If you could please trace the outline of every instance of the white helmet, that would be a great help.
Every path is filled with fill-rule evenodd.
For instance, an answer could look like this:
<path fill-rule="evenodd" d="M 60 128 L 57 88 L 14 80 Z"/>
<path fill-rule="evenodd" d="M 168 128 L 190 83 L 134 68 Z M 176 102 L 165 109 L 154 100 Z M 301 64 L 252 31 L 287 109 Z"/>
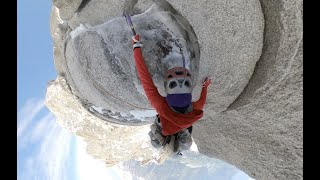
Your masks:
<path fill-rule="evenodd" d="M 191 74 L 186 68 L 180 67 L 175 67 L 173 68 L 168 70 L 166 76 L 165 88 L 168 95 L 169 94 L 176 94 L 191 93 L 192 91 L 192 81 Z"/>

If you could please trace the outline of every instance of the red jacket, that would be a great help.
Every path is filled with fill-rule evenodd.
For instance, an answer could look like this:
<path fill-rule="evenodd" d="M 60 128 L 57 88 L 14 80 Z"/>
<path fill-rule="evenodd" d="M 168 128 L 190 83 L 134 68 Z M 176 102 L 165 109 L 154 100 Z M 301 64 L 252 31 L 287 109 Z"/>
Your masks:
<path fill-rule="evenodd" d="M 152 106 L 155 108 L 160 117 L 162 129 L 162 132 L 165 136 L 174 134 L 184 129 L 189 127 L 203 116 L 203 112 L 202 110 L 205 104 L 206 100 L 207 91 L 207 87 L 202 88 L 201 96 L 199 100 L 195 102 L 192 102 L 193 106 L 193 111 L 186 114 L 182 114 L 174 112 L 169 106 L 166 101 L 164 97 L 159 94 L 157 89 L 153 82 L 153 81 L 145 63 L 142 55 L 141 48 L 134 48 L 134 56 L 137 72 L 147 97 Z"/>

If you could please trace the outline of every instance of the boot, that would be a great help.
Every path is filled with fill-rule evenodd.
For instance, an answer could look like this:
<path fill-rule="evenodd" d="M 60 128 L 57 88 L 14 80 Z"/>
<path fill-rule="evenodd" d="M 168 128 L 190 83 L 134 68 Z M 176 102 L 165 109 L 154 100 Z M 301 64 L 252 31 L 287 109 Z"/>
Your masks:
<path fill-rule="evenodd" d="M 154 123 L 150 126 L 150 130 L 149 135 L 151 140 L 151 144 L 156 148 L 164 147 L 165 145 L 170 143 L 171 137 L 172 136 L 165 136 L 162 134 L 162 130 L 160 120 L 158 114 L 157 116 Z"/>

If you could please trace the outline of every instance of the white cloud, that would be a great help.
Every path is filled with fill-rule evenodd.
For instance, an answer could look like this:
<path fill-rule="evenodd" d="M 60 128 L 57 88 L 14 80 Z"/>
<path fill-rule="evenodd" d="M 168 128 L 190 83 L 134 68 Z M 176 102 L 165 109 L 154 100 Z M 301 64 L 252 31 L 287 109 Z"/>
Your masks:
<path fill-rule="evenodd" d="M 53 115 L 44 108 L 43 100 L 30 99 L 21 109 L 18 114 L 18 128 L 17 132 L 18 146 L 18 179 L 43 179 L 54 180 L 58 179 L 61 180 L 68 179 L 67 177 L 69 158 L 71 141 L 72 137 L 70 133 L 63 129 L 57 124 Z M 35 116 L 44 112 L 47 112 L 42 116 L 36 119 Z"/>
<path fill-rule="evenodd" d="M 51 118 L 44 130 L 44 136 L 42 142 L 40 146 L 39 153 L 37 156 L 37 160 L 39 161 L 39 164 L 46 165 L 45 169 L 44 167 L 45 174 L 49 175 L 50 179 L 68 179 L 64 178 L 66 171 L 65 172 L 66 167 L 66 163 L 68 160 L 70 150 L 71 140 L 71 134 L 66 131 L 67 130 L 62 130 L 60 126 L 55 122 L 55 119 Z M 37 134 L 40 135 L 42 134 Z"/>
<path fill-rule="evenodd" d="M 95 159 L 90 155 L 86 153 L 86 144 L 82 139 L 78 138 L 77 139 L 77 154 L 76 159 L 77 163 L 77 172 L 79 179 L 80 180 L 107 180 L 111 179 L 114 180 L 118 180 L 123 179 L 128 180 L 132 179 L 131 175 L 128 173 L 122 170 L 116 166 L 108 167 L 106 167 L 104 162 L 100 160 L 96 159 Z"/>
<path fill-rule="evenodd" d="M 43 136 L 43 135 L 47 133 L 47 130 L 50 130 L 48 126 L 49 123 L 49 125 L 52 124 L 50 123 L 55 121 L 55 118 L 53 114 L 49 113 L 48 113 L 37 122 L 29 129 L 33 131 L 32 132 L 31 137 L 28 137 L 29 141 L 32 141 L 30 142 L 34 143 L 40 140 Z"/>
<path fill-rule="evenodd" d="M 24 132 L 27 128 L 30 123 L 37 114 L 43 109 L 44 105 L 44 100 L 42 99 L 38 99 L 30 98 L 32 99 L 28 99 L 26 103 L 18 112 L 17 135 L 17 139 L 21 138 L 20 137 Z"/>

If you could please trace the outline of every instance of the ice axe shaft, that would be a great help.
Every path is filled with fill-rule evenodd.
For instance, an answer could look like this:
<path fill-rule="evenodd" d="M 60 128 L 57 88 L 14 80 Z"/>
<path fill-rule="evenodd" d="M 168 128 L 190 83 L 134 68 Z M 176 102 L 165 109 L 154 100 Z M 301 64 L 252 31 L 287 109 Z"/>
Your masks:
<path fill-rule="evenodd" d="M 137 35 L 136 34 L 135 29 L 134 28 L 129 14 L 125 13 L 123 15 L 125 16 L 128 26 L 131 28 L 133 36 Z"/>

